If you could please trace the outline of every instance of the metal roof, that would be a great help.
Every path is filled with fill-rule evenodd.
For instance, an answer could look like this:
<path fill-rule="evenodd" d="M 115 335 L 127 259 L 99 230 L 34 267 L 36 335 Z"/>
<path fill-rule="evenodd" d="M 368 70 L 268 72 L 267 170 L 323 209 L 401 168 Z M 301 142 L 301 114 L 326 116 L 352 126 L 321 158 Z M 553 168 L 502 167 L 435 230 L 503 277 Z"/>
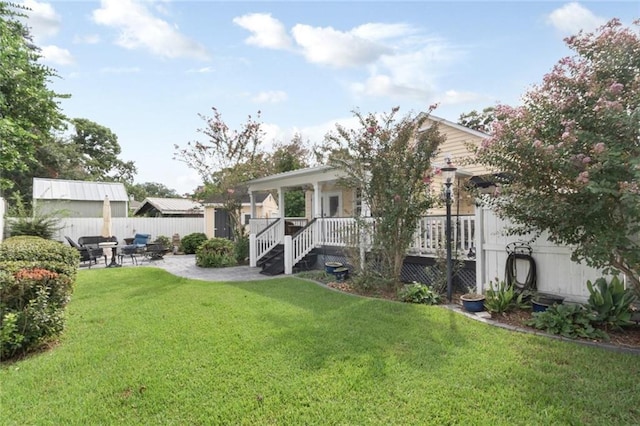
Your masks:
<path fill-rule="evenodd" d="M 203 213 L 203 208 L 202 204 L 189 199 L 179 198 L 163 198 L 147 197 L 142 203 L 138 209 L 133 214 L 137 214 L 140 210 L 144 209 L 146 204 L 153 206 L 157 210 L 164 214 L 186 214 Z"/>
<path fill-rule="evenodd" d="M 33 190 L 32 195 L 34 200 L 65 200 L 100 201 L 104 200 L 105 196 L 108 196 L 110 201 L 128 201 L 128 196 L 124 184 L 111 182 L 98 182 L 37 178 L 33 178 Z"/>

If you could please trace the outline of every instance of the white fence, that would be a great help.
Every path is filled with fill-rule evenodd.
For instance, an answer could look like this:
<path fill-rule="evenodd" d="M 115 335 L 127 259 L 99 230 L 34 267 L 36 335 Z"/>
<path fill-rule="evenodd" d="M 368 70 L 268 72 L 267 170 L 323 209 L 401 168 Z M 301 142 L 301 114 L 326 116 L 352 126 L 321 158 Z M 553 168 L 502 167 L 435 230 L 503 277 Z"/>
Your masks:
<path fill-rule="evenodd" d="M 600 271 L 572 261 L 570 248 L 556 245 L 543 235 L 534 242 L 530 244 L 537 271 L 537 291 L 560 295 L 571 301 L 584 302 L 588 299 L 589 295 L 586 285 L 587 280 L 593 281 L 604 274 Z M 476 214 L 476 245 L 477 249 L 476 260 L 476 278 L 478 289 L 483 290 L 491 280 L 497 278 L 501 280 L 505 279 L 505 268 L 508 255 L 505 248 L 509 243 L 528 240 L 528 237 L 505 236 L 503 231 L 509 226 L 508 222 L 503 221 L 496 216 L 490 209 L 478 207 Z M 525 260 L 516 260 L 517 277 L 519 282 L 524 282 L 528 271 L 529 263 Z"/>
<path fill-rule="evenodd" d="M 205 223 L 203 218 L 176 218 L 164 217 L 160 218 L 142 217 L 135 217 L 123 218 L 120 217 L 116 218 L 112 218 L 112 233 L 121 241 L 125 238 L 131 238 L 137 233 L 151 234 L 152 240 L 162 235 L 171 238 L 175 233 L 179 234 L 181 238 L 188 234 L 199 232 L 204 232 Z M 82 236 L 95 236 L 101 234 L 103 218 L 62 218 L 59 224 L 62 228 L 55 233 L 53 239 L 60 241 L 66 242 L 64 237 L 68 236 L 75 241 Z M 6 219 L 11 222 L 11 217 Z"/>

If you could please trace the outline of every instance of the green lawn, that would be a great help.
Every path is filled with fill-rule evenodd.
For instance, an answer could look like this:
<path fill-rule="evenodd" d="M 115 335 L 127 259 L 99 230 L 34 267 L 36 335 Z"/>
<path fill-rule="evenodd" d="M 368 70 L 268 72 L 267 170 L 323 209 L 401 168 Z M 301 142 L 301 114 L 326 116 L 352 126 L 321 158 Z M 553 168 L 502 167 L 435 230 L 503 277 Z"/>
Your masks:
<path fill-rule="evenodd" d="M 178 278 L 158 269 L 140 267 L 81 271 L 68 314 L 67 328 L 59 346 L 49 351 L 3 367 L 0 371 L 0 424 L 30 424 L 366 424 L 640 424 L 640 357 L 506 331 L 479 323 L 445 309 L 360 298 L 328 290 L 309 282 L 292 278 L 236 283 L 215 283 Z"/>

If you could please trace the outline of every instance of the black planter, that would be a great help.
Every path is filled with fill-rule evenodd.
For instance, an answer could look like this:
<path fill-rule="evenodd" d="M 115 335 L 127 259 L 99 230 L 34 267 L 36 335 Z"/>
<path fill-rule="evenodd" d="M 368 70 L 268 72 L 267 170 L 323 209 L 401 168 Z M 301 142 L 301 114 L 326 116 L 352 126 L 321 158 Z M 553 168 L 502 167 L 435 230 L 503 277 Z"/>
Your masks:
<path fill-rule="evenodd" d="M 335 270 L 335 269 L 342 268 L 344 265 L 342 263 L 338 262 L 326 262 L 325 265 L 325 272 L 329 274 L 333 274 Z"/>
<path fill-rule="evenodd" d="M 460 297 L 464 309 L 469 312 L 479 312 L 484 311 L 484 306 L 485 296 L 481 295 L 471 295 L 465 294 Z"/>
<path fill-rule="evenodd" d="M 542 312 L 547 310 L 551 306 L 555 304 L 560 304 L 564 301 L 564 297 L 543 293 L 538 293 L 533 297 L 532 301 L 532 312 Z"/>
<path fill-rule="evenodd" d="M 343 281 L 348 277 L 349 269 L 345 267 L 340 267 L 334 269 L 333 273 L 336 278 L 337 281 L 341 282 Z"/>

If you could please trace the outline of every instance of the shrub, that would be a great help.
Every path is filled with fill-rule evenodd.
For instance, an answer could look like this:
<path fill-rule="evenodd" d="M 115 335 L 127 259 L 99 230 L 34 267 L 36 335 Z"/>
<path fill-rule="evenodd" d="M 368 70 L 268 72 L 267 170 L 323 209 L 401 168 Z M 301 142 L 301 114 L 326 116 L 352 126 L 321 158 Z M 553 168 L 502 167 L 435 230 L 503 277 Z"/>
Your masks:
<path fill-rule="evenodd" d="M 7 223 L 8 234 L 13 237 L 22 236 L 35 236 L 47 239 L 51 239 L 57 230 L 61 229 L 59 218 L 55 216 L 64 212 L 59 211 L 48 213 L 43 213 L 36 208 L 31 212 L 25 206 L 20 197 L 14 197 L 15 205 L 9 213 L 16 218 Z"/>
<path fill-rule="evenodd" d="M 5 359 L 35 349 L 41 344 L 58 336 L 64 328 L 64 310 L 71 296 L 79 259 L 77 250 L 56 242 L 35 237 L 13 237 L 0 244 L 0 358 Z"/>
<path fill-rule="evenodd" d="M 492 313 L 504 313 L 513 310 L 517 308 L 522 309 L 527 307 L 523 300 L 524 293 L 517 294 L 513 285 L 509 285 L 504 281 L 500 281 L 496 279 L 494 288 L 494 282 L 490 282 L 488 288 L 485 293 L 485 300 L 484 305 L 487 310 Z"/>
<path fill-rule="evenodd" d="M 201 244 L 196 251 L 196 265 L 202 267 L 222 267 L 233 266 L 237 264 L 234 254 L 234 244 L 229 240 L 222 238 L 212 238 Z"/>
<path fill-rule="evenodd" d="M 587 287 L 590 293 L 588 301 L 588 307 L 596 313 L 595 321 L 616 328 L 620 328 L 624 326 L 632 324 L 630 320 L 632 315 L 631 306 L 636 299 L 631 290 L 632 289 L 625 289 L 623 283 L 615 275 L 608 284 L 604 277 L 599 278 L 593 283 L 587 280 Z"/>
<path fill-rule="evenodd" d="M 249 236 L 242 236 L 239 240 L 235 242 L 234 249 L 234 253 L 237 263 L 242 264 L 246 264 L 250 254 Z"/>
<path fill-rule="evenodd" d="M 404 302 L 426 304 L 430 305 L 439 304 L 441 297 L 437 292 L 434 292 L 430 286 L 413 281 L 413 283 L 404 285 L 399 291 L 398 294 L 399 299 Z"/>
<path fill-rule="evenodd" d="M 594 328 L 592 324 L 595 320 L 594 314 L 580 304 L 560 304 L 549 307 L 546 311 L 533 313 L 533 319 L 527 322 L 526 324 L 545 331 L 549 333 L 571 338 L 581 337 L 586 338 L 608 338 L 607 334 L 600 330 Z"/>
<path fill-rule="evenodd" d="M 182 239 L 180 249 L 183 253 L 188 254 L 194 254 L 200 245 L 206 241 L 207 241 L 207 236 L 203 233 L 193 233 L 187 235 Z"/>
<path fill-rule="evenodd" d="M 155 243 L 160 244 L 163 248 L 167 249 L 171 249 L 173 248 L 172 244 L 172 240 L 168 237 L 163 235 L 161 235 L 156 238 Z"/>

